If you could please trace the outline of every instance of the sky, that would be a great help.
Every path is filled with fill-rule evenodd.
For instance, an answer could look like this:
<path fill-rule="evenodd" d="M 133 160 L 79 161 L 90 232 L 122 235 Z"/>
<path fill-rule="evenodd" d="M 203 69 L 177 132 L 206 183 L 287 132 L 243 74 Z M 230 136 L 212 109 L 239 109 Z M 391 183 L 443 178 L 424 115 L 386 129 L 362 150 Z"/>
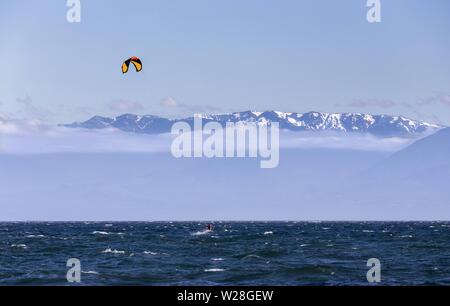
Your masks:
<path fill-rule="evenodd" d="M 406 116 L 435 123 L 450 125 L 450 2 L 446 0 L 381 0 L 381 23 L 368 23 L 366 0 L 266 0 L 161 0 L 97 1 L 81 0 L 81 23 L 69 23 L 66 18 L 68 8 L 65 0 L 1 0 L 0 5 L 0 55 L 3 69 L 0 75 L 0 117 L 62 123 L 85 120 L 94 115 L 114 116 L 124 113 L 151 114 L 172 117 L 179 117 L 196 113 L 216 113 L 246 110 L 273 110 L 303 112 L 312 111 L 381 113 Z M 120 68 L 123 61 L 132 56 L 139 56 L 144 64 L 143 72 L 122 74 Z"/>

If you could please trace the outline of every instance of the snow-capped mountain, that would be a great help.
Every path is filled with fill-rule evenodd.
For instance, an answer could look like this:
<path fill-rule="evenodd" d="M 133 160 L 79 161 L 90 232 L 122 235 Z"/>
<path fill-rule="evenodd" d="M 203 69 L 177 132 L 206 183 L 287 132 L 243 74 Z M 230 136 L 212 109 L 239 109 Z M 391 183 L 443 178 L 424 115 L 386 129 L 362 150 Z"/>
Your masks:
<path fill-rule="evenodd" d="M 410 119 L 401 116 L 375 115 L 356 113 L 333 113 L 313 112 L 303 113 L 271 111 L 260 112 L 252 111 L 244 111 L 225 114 L 209 115 L 200 115 L 204 123 L 212 121 L 216 121 L 224 125 L 228 122 L 239 123 L 244 123 L 254 122 L 260 125 L 269 125 L 273 122 L 278 122 L 281 129 L 292 131 L 325 131 L 370 133 L 374 135 L 386 137 L 393 136 L 411 136 L 437 130 L 440 126 Z M 120 116 L 112 118 L 96 116 L 84 122 L 78 122 L 64 126 L 76 128 L 101 129 L 111 127 L 115 128 L 128 132 L 155 134 L 170 132 L 172 124 L 181 120 L 193 125 L 194 117 L 190 117 L 182 119 L 169 119 L 151 115 L 141 116 L 130 114 L 125 114 Z"/>

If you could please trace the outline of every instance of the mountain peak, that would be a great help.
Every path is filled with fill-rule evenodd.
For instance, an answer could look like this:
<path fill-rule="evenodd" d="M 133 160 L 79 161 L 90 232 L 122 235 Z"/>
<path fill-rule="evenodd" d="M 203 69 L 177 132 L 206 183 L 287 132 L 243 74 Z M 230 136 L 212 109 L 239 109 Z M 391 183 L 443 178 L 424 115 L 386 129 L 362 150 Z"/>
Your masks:
<path fill-rule="evenodd" d="M 313 111 L 305 113 L 285 112 L 272 110 L 260 111 L 249 111 L 235 112 L 222 114 L 200 115 L 204 123 L 212 121 L 216 121 L 224 125 L 228 122 L 239 123 L 246 123 L 253 122 L 259 125 L 268 125 L 274 122 L 278 122 L 281 129 L 292 131 L 328 131 L 352 133 L 366 133 L 382 137 L 407 137 L 432 132 L 441 128 L 441 126 L 433 124 L 410 119 L 402 116 L 377 115 L 358 113 L 330 113 Z M 84 122 L 78 122 L 70 124 L 65 127 L 79 128 L 98 129 L 112 127 L 123 131 L 150 134 L 157 134 L 170 132 L 172 124 L 179 121 L 185 121 L 193 125 L 194 116 L 182 119 L 171 119 L 150 115 L 141 116 L 133 114 L 124 114 L 113 118 L 99 116 L 95 116 Z"/>

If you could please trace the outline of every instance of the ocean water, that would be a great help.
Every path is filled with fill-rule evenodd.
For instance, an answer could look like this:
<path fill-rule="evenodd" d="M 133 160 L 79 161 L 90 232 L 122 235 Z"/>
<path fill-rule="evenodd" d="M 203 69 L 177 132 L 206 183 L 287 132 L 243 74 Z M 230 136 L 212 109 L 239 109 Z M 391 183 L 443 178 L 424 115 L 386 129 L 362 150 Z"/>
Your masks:
<path fill-rule="evenodd" d="M 216 222 L 213 232 L 205 231 L 205 223 L 193 222 L 83 222 L 77 223 L 0 223 L 0 285 L 70 285 L 66 279 L 68 258 L 78 258 L 81 263 L 81 285 L 369 285 L 365 275 L 369 269 L 366 265 L 368 258 L 378 258 L 381 263 L 381 285 L 450 285 L 450 222 Z"/>

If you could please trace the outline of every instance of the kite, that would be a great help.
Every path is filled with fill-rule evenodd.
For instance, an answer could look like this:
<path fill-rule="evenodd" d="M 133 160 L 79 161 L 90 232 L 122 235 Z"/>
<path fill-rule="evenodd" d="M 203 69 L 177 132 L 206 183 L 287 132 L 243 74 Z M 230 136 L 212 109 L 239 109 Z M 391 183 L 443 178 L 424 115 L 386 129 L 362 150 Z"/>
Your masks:
<path fill-rule="evenodd" d="M 132 57 L 128 59 L 122 64 L 122 70 L 123 74 L 127 73 L 128 72 L 130 63 L 132 63 L 134 66 L 136 70 L 136 72 L 140 72 L 142 69 L 142 64 L 141 60 L 137 57 Z"/>

